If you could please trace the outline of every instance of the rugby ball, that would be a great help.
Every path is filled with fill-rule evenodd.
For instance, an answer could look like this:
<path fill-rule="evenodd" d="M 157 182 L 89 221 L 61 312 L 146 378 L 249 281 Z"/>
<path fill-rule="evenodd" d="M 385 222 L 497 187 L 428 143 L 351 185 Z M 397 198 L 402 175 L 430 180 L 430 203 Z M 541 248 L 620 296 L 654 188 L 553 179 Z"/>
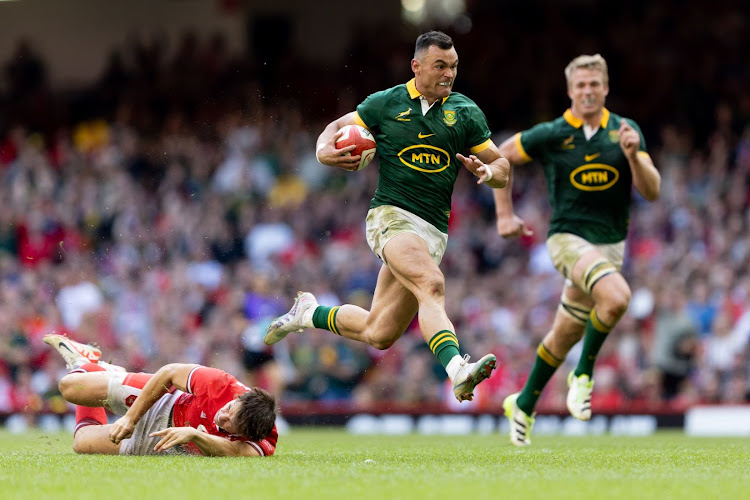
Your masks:
<path fill-rule="evenodd" d="M 356 124 L 354 125 L 348 125 L 342 128 L 343 133 L 336 143 L 336 148 L 340 149 L 348 146 L 355 145 L 355 149 L 346 155 L 361 156 L 357 170 L 361 170 L 369 164 L 376 152 L 376 143 L 371 132 L 365 128 Z"/>

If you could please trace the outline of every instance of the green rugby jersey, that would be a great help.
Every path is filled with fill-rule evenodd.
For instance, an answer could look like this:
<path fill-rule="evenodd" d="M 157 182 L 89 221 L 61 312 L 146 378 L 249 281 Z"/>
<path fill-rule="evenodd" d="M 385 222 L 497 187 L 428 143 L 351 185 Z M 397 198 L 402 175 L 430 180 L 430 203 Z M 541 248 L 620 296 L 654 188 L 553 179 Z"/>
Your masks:
<path fill-rule="evenodd" d="M 464 167 L 455 157 L 456 153 L 466 154 L 467 149 L 475 155 L 491 146 L 490 133 L 485 116 L 473 101 L 460 93 L 453 92 L 446 98 L 435 103 L 426 114 L 422 114 L 420 94 L 413 79 L 408 82 L 370 95 L 357 107 L 356 122 L 372 131 L 376 141 L 380 172 L 377 190 L 369 208 L 385 205 L 394 205 L 413 213 L 434 225 L 439 230 L 447 234 L 453 188 L 458 172 Z"/>
<path fill-rule="evenodd" d="M 539 124 L 515 135 L 515 144 L 526 162 L 537 158 L 543 165 L 552 212 L 548 236 L 557 233 L 571 233 L 582 237 L 591 243 L 604 244 L 619 242 L 626 238 L 628 228 L 632 183 L 632 176 L 629 164 L 619 144 L 619 128 L 623 117 L 609 112 L 605 107 L 599 130 L 587 141 L 585 137 L 582 120 L 575 117 L 569 108 L 561 118 Z M 641 130 L 633 120 L 627 119 L 628 124 L 636 130 L 640 137 L 639 155 L 648 155 Z"/>

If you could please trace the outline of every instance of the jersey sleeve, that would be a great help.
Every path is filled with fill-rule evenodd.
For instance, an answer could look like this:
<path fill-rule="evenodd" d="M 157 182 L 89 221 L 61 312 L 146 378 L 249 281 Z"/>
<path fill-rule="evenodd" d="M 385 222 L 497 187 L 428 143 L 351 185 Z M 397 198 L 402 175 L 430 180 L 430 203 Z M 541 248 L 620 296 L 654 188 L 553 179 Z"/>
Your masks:
<path fill-rule="evenodd" d="M 516 136 L 515 142 L 521 156 L 527 161 L 537 158 L 543 155 L 547 143 L 552 131 L 553 125 L 551 122 L 544 122 L 522 132 Z"/>
<path fill-rule="evenodd" d="M 621 118 L 621 120 L 625 120 L 639 135 L 640 141 L 639 149 L 637 155 L 645 157 L 649 159 L 651 158 L 647 150 L 645 138 L 640 127 L 634 120 L 627 118 Z"/>
<path fill-rule="evenodd" d="M 260 456 L 272 456 L 275 452 L 278 439 L 278 432 L 275 425 L 269 435 L 259 441 L 253 441 L 244 436 L 229 435 L 228 439 L 232 441 L 242 441 L 254 448 L 258 452 Z"/>
<path fill-rule="evenodd" d="M 640 143 L 639 152 L 647 153 L 646 143 L 645 138 L 639 125 L 634 121 L 630 119 L 626 119 L 627 123 L 639 134 L 640 139 Z"/>
<path fill-rule="evenodd" d="M 472 154 L 478 153 L 488 148 L 491 143 L 491 133 L 485 116 L 478 106 L 474 105 L 469 108 L 469 124 L 467 136 L 468 148 Z"/>
<path fill-rule="evenodd" d="M 387 97 L 386 91 L 379 91 L 368 96 L 363 102 L 358 105 L 356 110 L 358 118 L 362 121 L 367 128 L 372 131 L 375 129 L 379 128 L 381 117 L 381 112 L 385 105 Z"/>
<path fill-rule="evenodd" d="M 193 369 L 189 375 L 186 386 L 187 392 L 199 396 L 204 396 L 209 397 L 225 392 L 227 388 L 244 391 L 249 389 L 239 382 L 231 375 L 221 370 L 208 367 L 200 366 Z"/>
<path fill-rule="evenodd" d="M 264 439 L 259 442 L 250 442 L 251 446 L 255 447 L 256 449 L 260 448 L 261 452 L 261 456 L 270 456 L 274 454 L 276 447 L 276 443 L 271 441 L 267 439 Z"/>

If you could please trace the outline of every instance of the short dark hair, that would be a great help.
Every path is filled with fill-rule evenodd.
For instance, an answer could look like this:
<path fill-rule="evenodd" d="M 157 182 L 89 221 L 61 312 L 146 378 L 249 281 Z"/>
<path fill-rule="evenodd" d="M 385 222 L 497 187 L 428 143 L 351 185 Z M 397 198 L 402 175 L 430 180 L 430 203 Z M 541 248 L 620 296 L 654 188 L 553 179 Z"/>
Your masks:
<path fill-rule="evenodd" d="M 417 59 L 420 53 L 427 50 L 431 46 L 436 46 L 444 50 L 448 50 L 454 46 L 452 38 L 446 34 L 440 31 L 430 31 L 420 35 L 416 41 L 414 58 Z"/>
<path fill-rule="evenodd" d="M 259 441 L 268 436 L 274 427 L 277 410 L 275 398 L 268 392 L 258 387 L 253 387 L 251 390 L 239 396 L 240 408 L 237 412 L 236 417 L 236 426 L 239 434 L 248 438 L 253 441 Z"/>

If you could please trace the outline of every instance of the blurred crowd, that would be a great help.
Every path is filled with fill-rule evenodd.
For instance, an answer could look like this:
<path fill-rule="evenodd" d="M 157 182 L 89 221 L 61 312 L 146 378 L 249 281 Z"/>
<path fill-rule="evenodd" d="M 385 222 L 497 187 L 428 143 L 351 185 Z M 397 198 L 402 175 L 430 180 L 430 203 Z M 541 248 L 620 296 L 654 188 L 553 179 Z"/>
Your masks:
<path fill-rule="evenodd" d="M 201 363 L 225 369 L 249 384 L 259 384 L 280 395 L 282 406 L 316 409 L 352 405 L 383 410 L 432 407 L 499 412 L 503 397 L 520 389 L 558 305 L 562 280 L 549 261 L 544 243 L 549 212 L 541 169 L 533 164 L 517 169 L 514 193 L 516 212 L 531 224 L 533 236 L 505 241 L 496 234 L 492 193 L 463 174 L 455 187 L 448 249 L 441 267 L 447 278 L 446 307 L 464 351 L 476 357 L 493 351 L 500 363 L 493 377 L 479 387 L 476 401 L 457 407 L 442 368 L 422 340 L 415 321 L 394 347 L 382 352 L 324 331 L 308 330 L 268 349 L 261 340 L 270 319 L 287 311 L 298 289 L 313 292 L 322 305 L 356 304 L 369 308 L 380 263 L 364 242 L 364 218 L 377 181 L 377 160 L 360 173 L 339 172 L 316 163 L 314 141 L 327 122 L 355 107 L 369 92 L 408 80 L 413 38 L 376 43 L 365 29 L 350 51 L 362 71 L 306 65 L 289 52 L 268 68 L 241 54 L 229 54 L 220 34 L 206 41 L 188 32 L 174 48 L 163 39 L 136 40 L 114 53 L 101 79 L 85 89 L 50 89 L 43 56 L 27 41 L 20 42 L 15 57 L 4 65 L 0 98 L 0 399 L 0 414 L 64 413 L 70 410 L 55 387 L 65 368 L 60 357 L 40 340 L 49 331 L 101 346 L 105 359 L 134 371 L 152 371 L 169 362 Z M 489 5 L 476 13 L 471 33 L 452 32 L 463 62 L 456 89 L 473 97 L 487 113 L 497 144 L 516 130 L 562 113 L 567 105 L 562 69 L 578 53 L 601 52 L 610 61 L 611 95 L 607 107 L 642 124 L 650 152 L 662 176 L 662 198 L 653 204 L 634 196 L 624 273 L 634 292 L 629 311 L 606 342 L 595 367 L 594 411 L 680 411 L 697 403 L 744 403 L 750 396 L 750 77 L 748 31 L 727 3 L 717 2 L 713 20 L 701 23 L 692 1 L 682 11 L 691 28 L 669 22 L 665 2 L 624 15 L 610 32 L 560 44 L 577 25 L 567 11 L 554 9 L 535 21 L 548 38 L 523 35 L 521 28 L 497 17 L 521 43 L 512 47 L 483 39 L 483 21 L 497 15 Z M 575 349 L 540 399 L 539 412 L 564 410 L 565 376 L 579 357 Z M 487 79 L 483 68 L 510 67 L 514 73 Z M 698 52 L 679 48 L 703 43 Z M 659 36 L 659 51 L 648 47 Z"/>

